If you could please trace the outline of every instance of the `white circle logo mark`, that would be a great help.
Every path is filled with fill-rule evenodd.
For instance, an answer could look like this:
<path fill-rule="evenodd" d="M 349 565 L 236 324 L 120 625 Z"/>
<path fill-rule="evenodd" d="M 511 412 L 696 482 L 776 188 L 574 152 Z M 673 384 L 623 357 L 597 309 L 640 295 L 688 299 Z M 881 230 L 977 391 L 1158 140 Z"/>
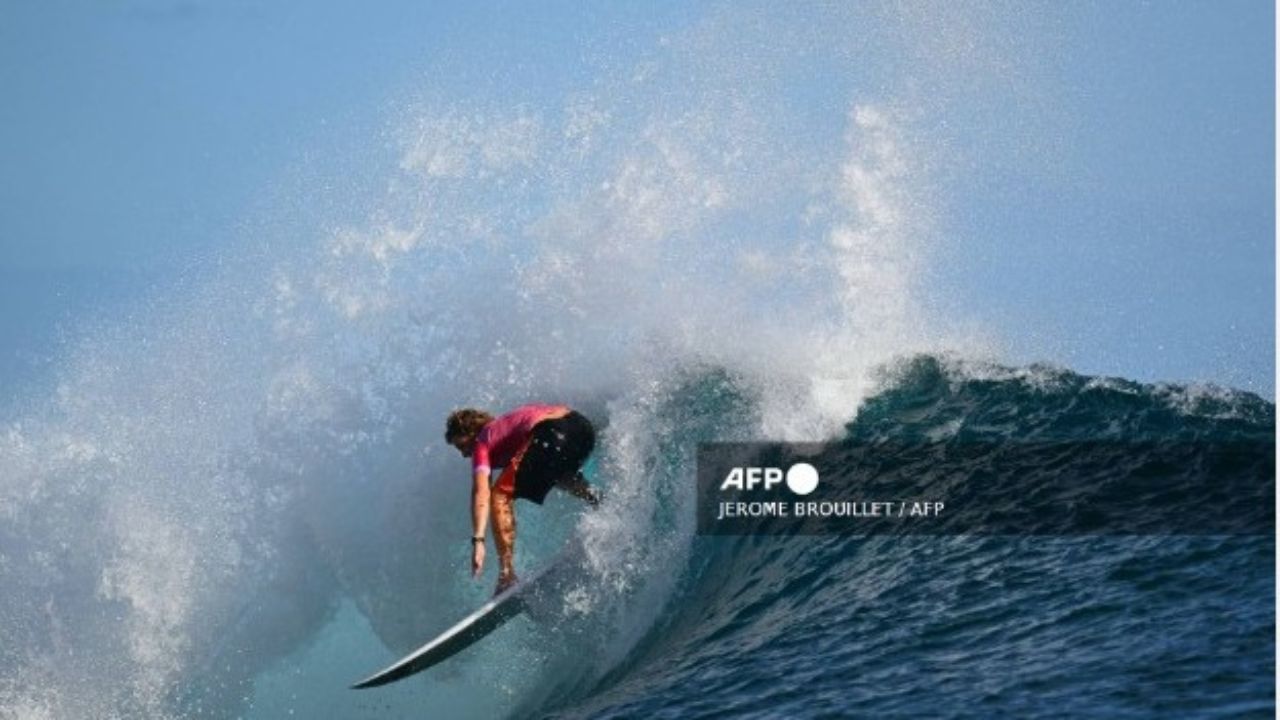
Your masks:
<path fill-rule="evenodd" d="M 808 495 L 816 489 L 819 481 L 818 472 L 814 466 L 806 463 L 796 463 L 786 472 L 786 484 L 791 491 L 798 495 Z"/>

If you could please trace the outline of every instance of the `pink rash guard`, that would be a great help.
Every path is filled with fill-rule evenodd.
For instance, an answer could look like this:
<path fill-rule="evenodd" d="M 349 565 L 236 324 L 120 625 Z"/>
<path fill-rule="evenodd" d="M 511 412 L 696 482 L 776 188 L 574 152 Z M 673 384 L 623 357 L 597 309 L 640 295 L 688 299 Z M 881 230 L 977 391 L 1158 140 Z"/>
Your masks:
<path fill-rule="evenodd" d="M 519 407 L 497 418 L 485 425 L 477 435 L 472 457 L 473 473 L 483 470 L 491 471 L 492 467 L 506 467 L 524 449 L 530 438 L 535 425 L 544 420 L 562 417 L 570 412 L 570 407 L 559 405 L 528 404 Z"/>

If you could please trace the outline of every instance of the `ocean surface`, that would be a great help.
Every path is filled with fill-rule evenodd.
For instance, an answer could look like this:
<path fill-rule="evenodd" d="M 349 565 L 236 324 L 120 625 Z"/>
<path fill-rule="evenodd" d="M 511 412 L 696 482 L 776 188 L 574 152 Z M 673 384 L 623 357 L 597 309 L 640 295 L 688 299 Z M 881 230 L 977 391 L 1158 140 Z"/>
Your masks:
<path fill-rule="evenodd" d="M 749 717 L 938 716 L 1262 717 L 1274 714 L 1274 459 L 1274 405 L 1248 393 L 1085 377 L 1057 367 L 1012 368 L 923 355 L 897 363 L 844 431 L 843 440 L 876 446 L 913 437 L 978 439 L 995 454 L 1043 436 L 1124 439 L 1174 434 L 1194 449 L 1216 436 L 1254 448 L 1233 466 L 1215 466 L 1204 453 L 1158 471 L 1169 490 L 1127 510 L 1165 519 L 1137 534 L 1108 526 L 1028 528 L 1020 534 L 951 529 L 939 534 L 702 537 L 693 533 L 695 443 L 735 436 L 759 405 L 750 382 L 718 368 L 690 368 L 638 409 L 583 404 L 602 427 L 600 449 L 588 472 L 610 497 L 605 509 L 585 514 L 569 498 L 553 497 L 544 510 L 520 508 L 519 566 L 529 570 L 550 559 L 565 541 L 581 545 L 568 580 L 499 632 L 441 666 L 389 687 L 354 692 L 345 686 L 416 646 L 482 602 L 492 577 L 477 583 L 466 576 L 465 509 L 465 467 L 452 468 L 447 482 L 413 474 L 380 501 L 366 477 L 328 498 L 280 488 L 277 496 L 225 495 L 189 505 L 190 492 L 120 503 L 92 471 L 73 492 L 34 488 L 28 498 L 5 497 L 3 704 L 9 717 Z M 1209 533 L 1176 518 L 1197 516 L 1218 481 L 1262 509 L 1263 522 Z M 1034 516 L 1054 517 L 1063 499 L 1027 486 L 1025 463 L 1006 476 L 970 477 Z M 6 434 L 7 462 L 111 465 L 94 447 L 66 444 L 58 454 L 35 452 L 22 426 Z M 331 484 L 359 474 L 360 462 L 336 452 Z M 1096 465 L 1099 480 L 1117 475 L 1122 452 Z M 226 490 L 230 469 L 209 468 L 220 480 L 201 491 Z M 173 524 L 177 504 L 189 513 Z"/>
<path fill-rule="evenodd" d="M 906 364 L 893 386 L 875 397 L 847 430 L 846 444 L 891 449 L 906 438 L 927 437 L 933 442 L 978 442 L 987 457 L 1015 454 L 1021 461 L 995 460 L 986 469 L 1010 468 L 1011 472 L 967 472 L 960 484 L 985 482 L 983 510 L 949 533 L 794 537 L 695 537 L 670 599 L 642 640 L 600 680 L 580 683 L 569 670 L 555 695 L 521 709 L 532 717 L 1169 717 L 1271 716 L 1274 712 L 1274 406 L 1253 396 L 1226 392 L 1206 393 L 1081 376 L 1047 368 L 981 373 L 947 370 L 936 358 L 922 357 Z M 1108 456 L 1048 469 L 1063 484 L 1054 489 L 1027 479 L 1038 472 L 1017 449 L 1046 436 L 1094 440 L 1172 435 L 1194 449 L 1211 437 L 1253 440 L 1253 449 L 1233 453 L 1248 469 L 1208 471 L 1207 451 L 1158 470 L 1162 493 L 1137 499 L 1122 511 L 1158 520 L 1144 532 L 1119 531 L 1107 521 L 1086 527 L 1052 522 L 1073 491 L 1131 472 L 1145 462 L 1133 446 L 1102 443 Z M 1261 511 L 1261 521 L 1236 534 L 1207 534 L 1197 524 L 1209 496 L 1233 504 L 1234 516 Z M 1019 533 L 971 530 L 1012 507 L 1033 518 Z M 956 468 L 944 465 L 920 474 L 919 488 L 948 486 L 950 499 L 964 494 L 951 483 Z M 873 477 L 824 477 L 822 481 L 869 488 Z M 890 455 L 876 470 L 892 475 L 896 461 Z"/>
<path fill-rule="evenodd" d="M 1228 384 L 1270 364 L 1257 336 L 1219 335 L 1186 342 L 1223 361 L 1199 382 L 1163 381 L 1147 362 L 1163 327 L 1185 324 L 1150 288 L 1114 299 L 1074 296 L 1070 277 L 1162 270 L 1134 254 L 1089 265 L 1109 240 L 1081 236 L 1068 264 L 1018 255 L 1019 273 L 989 270 L 991 254 L 1069 244 L 1076 227 L 1004 226 L 1016 240 L 984 235 L 1024 193 L 1093 187 L 1100 177 L 1072 165 L 1072 108 L 1055 110 L 1059 55 L 1027 39 L 1090 29 L 1075 16 L 978 3 L 711 6 L 694 22 L 590 49 L 583 62 L 531 89 L 503 79 L 519 64 L 445 52 L 418 85 L 388 100 L 379 129 L 301 151 L 224 241 L 189 258 L 175 248 L 159 272 L 32 276 L 5 286 L 0 406 L 0 718 L 7 720 L 379 718 L 1273 717 L 1275 704 L 1274 402 Z M 348 689 L 477 608 L 493 590 L 495 562 L 471 579 L 468 463 L 442 441 L 446 414 L 469 405 L 499 412 L 526 402 L 567 402 L 593 420 L 600 438 L 586 475 L 607 497 L 599 512 L 557 493 L 541 508 L 519 504 L 517 570 L 528 573 L 575 547 L 569 578 L 500 630 L 441 666 L 382 689 Z M 697 533 L 696 451 L 708 442 L 820 442 L 862 460 L 823 480 L 858 488 L 897 478 L 967 509 L 932 533 L 706 536 Z M 1002 319 L 1022 288 L 1048 286 L 1083 319 L 1071 334 Z M 1017 457 L 1020 465 L 935 466 L 866 451 L 921 442 Z M 1181 219 L 1116 221 L 1157 246 Z M 1217 259 L 1219 233 L 1170 254 Z M 1080 450 L 1064 456 L 1025 450 L 1060 441 Z M 1102 509 L 1077 493 L 1093 486 L 1108 492 Z M 968 203 L 991 187 L 1004 193 L 980 209 Z M 1089 356 L 1121 378 L 1072 365 Z M 1107 217 L 1108 208 L 1078 207 L 1071 218 Z M 1117 491 L 1112 478 L 1134 480 L 1142 492 Z"/>

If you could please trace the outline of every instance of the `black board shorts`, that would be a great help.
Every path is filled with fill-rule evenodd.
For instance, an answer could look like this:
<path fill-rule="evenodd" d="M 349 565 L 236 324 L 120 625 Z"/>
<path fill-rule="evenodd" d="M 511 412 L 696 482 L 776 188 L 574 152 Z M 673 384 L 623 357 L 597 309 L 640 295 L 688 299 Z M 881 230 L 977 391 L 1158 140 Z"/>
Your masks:
<path fill-rule="evenodd" d="M 574 410 L 561 417 L 542 421 L 534 426 L 529 442 L 519 463 L 514 480 L 515 496 L 541 505 L 555 483 L 571 478 L 580 469 L 594 448 L 595 434 L 593 426 L 584 416 Z"/>

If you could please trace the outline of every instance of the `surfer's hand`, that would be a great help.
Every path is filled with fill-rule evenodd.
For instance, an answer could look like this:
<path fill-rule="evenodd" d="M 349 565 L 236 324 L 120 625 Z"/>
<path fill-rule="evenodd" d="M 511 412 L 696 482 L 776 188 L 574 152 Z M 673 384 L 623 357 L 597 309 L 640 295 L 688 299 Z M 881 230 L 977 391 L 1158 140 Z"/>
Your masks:
<path fill-rule="evenodd" d="M 473 544 L 472 569 L 473 577 L 478 577 L 482 570 L 485 558 L 485 545 L 481 543 L 477 542 Z"/>

